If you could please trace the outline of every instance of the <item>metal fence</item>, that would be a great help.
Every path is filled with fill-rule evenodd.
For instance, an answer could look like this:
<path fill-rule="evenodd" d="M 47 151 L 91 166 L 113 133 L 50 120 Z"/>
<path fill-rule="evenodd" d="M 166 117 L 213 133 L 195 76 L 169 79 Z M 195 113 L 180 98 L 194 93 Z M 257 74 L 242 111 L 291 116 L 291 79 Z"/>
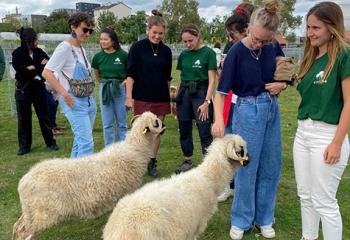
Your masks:
<path fill-rule="evenodd" d="M 4 51 L 6 62 L 6 69 L 5 74 L 3 79 L 0 83 L 0 118 L 6 118 L 15 116 L 16 113 L 14 97 L 15 85 L 15 73 L 11 65 L 11 55 L 15 48 L 18 48 L 19 42 L 12 42 L 3 42 L 1 45 Z M 303 48 L 284 48 L 283 50 L 286 56 L 292 57 L 296 63 L 300 63 L 299 62 L 303 55 Z M 85 44 L 84 47 L 87 53 L 88 58 L 91 60 L 94 55 L 100 50 L 100 46 L 97 44 Z M 40 47 L 46 51 L 50 57 L 58 44 L 58 42 L 41 42 Z M 179 44 L 180 45 L 171 45 L 170 47 L 173 55 L 173 59 L 176 60 L 180 54 L 184 49 L 183 45 Z M 121 47 L 128 51 L 129 46 L 125 45 Z"/>

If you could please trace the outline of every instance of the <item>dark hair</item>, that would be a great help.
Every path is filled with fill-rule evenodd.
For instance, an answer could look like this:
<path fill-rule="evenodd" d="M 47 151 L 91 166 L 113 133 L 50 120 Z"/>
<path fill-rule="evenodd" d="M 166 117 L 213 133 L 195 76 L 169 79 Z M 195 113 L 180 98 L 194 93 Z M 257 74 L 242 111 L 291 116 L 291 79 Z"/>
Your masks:
<path fill-rule="evenodd" d="M 68 21 L 69 26 L 71 29 L 71 26 L 78 27 L 81 23 L 85 22 L 88 27 L 94 27 L 95 25 L 94 21 L 91 16 L 86 13 L 82 12 L 78 12 L 71 15 Z"/>
<path fill-rule="evenodd" d="M 221 45 L 220 42 L 215 42 L 214 46 L 212 47 L 216 48 L 221 49 Z"/>
<path fill-rule="evenodd" d="M 181 35 L 186 32 L 189 33 L 194 36 L 199 37 L 200 37 L 200 32 L 198 26 L 194 24 L 188 24 L 184 25 L 184 26 L 181 32 Z"/>
<path fill-rule="evenodd" d="M 233 28 L 240 33 L 241 33 L 245 32 L 248 27 L 250 19 L 250 17 L 254 9 L 254 5 L 253 5 L 249 3 L 242 3 L 237 6 L 237 8 L 233 10 L 233 15 L 228 18 L 225 23 L 225 27 L 229 30 Z"/>
<path fill-rule="evenodd" d="M 34 29 L 29 27 L 23 28 L 25 27 L 22 27 L 16 31 L 16 34 L 19 35 L 21 42 L 21 46 L 23 46 L 29 49 L 31 49 L 35 48 L 34 42 L 37 40 L 38 36 Z"/>
<path fill-rule="evenodd" d="M 164 19 L 162 13 L 161 14 L 158 10 L 154 9 L 152 11 L 153 16 L 149 17 L 147 23 L 148 23 L 147 25 L 149 30 L 152 26 L 163 26 L 161 27 L 165 28 L 166 24 Z"/>
<path fill-rule="evenodd" d="M 251 16 L 255 8 L 256 7 L 252 4 L 247 2 L 242 2 L 244 3 L 240 3 L 234 11 L 233 9 L 233 13 L 234 13 L 238 10 L 236 9 L 243 8 L 246 13 L 250 16 Z"/>
<path fill-rule="evenodd" d="M 103 29 L 102 28 L 101 34 L 104 33 L 108 34 L 108 35 L 111 39 L 113 43 L 113 48 L 116 50 L 120 50 L 121 48 L 120 44 L 119 39 L 116 32 L 115 31 L 112 27 L 107 27 Z"/>

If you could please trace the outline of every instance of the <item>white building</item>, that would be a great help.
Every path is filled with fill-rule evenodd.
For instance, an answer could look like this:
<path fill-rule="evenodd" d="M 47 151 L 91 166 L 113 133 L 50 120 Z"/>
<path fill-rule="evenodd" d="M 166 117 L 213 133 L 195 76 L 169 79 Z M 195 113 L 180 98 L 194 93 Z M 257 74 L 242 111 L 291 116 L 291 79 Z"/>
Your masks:
<path fill-rule="evenodd" d="M 122 2 L 118 2 L 118 3 L 113 4 L 99 7 L 99 8 L 94 9 L 94 17 L 95 23 L 99 22 L 97 21 L 100 15 L 105 12 L 111 12 L 119 19 L 123 19 L 121 18 L 127 17 L 131 15 L 131 7 L 128 6 Z"/>

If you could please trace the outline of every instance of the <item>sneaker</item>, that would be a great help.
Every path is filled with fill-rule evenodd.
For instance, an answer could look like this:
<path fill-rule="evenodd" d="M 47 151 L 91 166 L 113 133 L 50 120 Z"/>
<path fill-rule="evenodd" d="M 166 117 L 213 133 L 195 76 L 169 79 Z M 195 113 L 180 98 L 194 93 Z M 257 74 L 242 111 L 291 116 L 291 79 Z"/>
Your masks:
<path fill-rule="evenodd" d="M 218 196 L 217 201 L 219 202 L 223 202 L 225 201 L 232 196 L 233 196 L 233 190 L 229 188 L 231 187 L 228 185 L 226 185 L 220 195 Z"/>
<path fill-rule="evenodd" d="M 54 151 L 58 151 L 59 149 L 58 145 L 57 144 L 53 144 L 49 146 L 48 147 L 48 148 Z"/>
<path fill-rule="evenodd" d="M 239 240 L 243 238 L 244 230 L 241 229 L 237 227 L 233 226 L 231 226 L 230 233 L 230 235 L 231 239 L 235 240 Z"/>
<path fill-rule="evenodd" d="M 185 172 L 191 169 L 192 167 L 193 169 L 193 164 L 191 160 L 184 160 L 182 163 L 175 171 L 176 174 L 180 174 L 181 172 Z"/>
<path fill-rule="evenodd" d="M 148 175 L 153 177 L 157 177 L 158 176 L 157 167 L 156 169 L 157 165 L 157 160 L 155 159 L 150 159 L 149 163 L 148 164 L 147 171 L 148 169 Z"/>
<path fill-rule="evenodd" d="M 261 233 L 263 237 L 268 238 L 275 238 L 276 234 L 275 233 L 274 227 L 273 229 L 272 225 L 267 225 L 265 226 L 260 226 Z"/>

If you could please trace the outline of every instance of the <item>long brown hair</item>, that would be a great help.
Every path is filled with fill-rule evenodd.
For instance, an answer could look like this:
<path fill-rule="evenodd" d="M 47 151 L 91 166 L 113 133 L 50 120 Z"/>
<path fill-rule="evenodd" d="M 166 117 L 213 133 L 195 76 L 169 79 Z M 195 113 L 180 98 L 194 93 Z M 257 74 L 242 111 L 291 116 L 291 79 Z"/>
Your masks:
<path fill-rule="evenodd" d="M 330 2 L 322 2 L 317 4 L 309 10 L 306 20 L 311 15 L 313 15 L 319 20 L 325 23 L 332 36 L 329 41 L 327 50 L 329 59 L 324 72 L 321 82 L 323 82 L 329 75 L 335 63 L 338 52 L 347 47 L 348 47 L 345 38 L 345 31 L 343 14 L 341 8 L 336 3 Z M 304 50 L 304 55 L 298 76 L 298 80 L 304 77 L 312 65 L 319 53 L 318 47 L 311 46 L 310 40 L 307 38 Z"/>

